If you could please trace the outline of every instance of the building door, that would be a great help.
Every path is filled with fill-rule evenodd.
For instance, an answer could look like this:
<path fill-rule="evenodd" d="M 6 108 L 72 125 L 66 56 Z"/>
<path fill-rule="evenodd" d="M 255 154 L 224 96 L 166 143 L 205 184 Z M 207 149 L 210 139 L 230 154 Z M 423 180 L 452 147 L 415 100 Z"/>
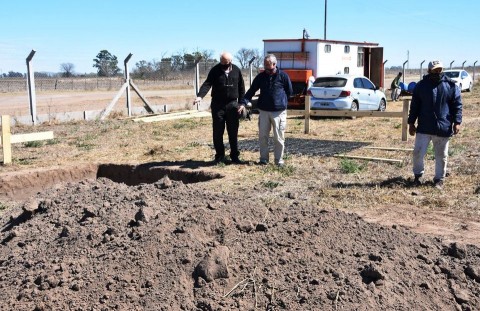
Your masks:
<path fill-rule="evenodd" d="M 365 56 L 364 54 L 365 59 L 364 68 L 364 76 L 368 77 L 376 86 L 384 88 L 383 81 L 384 81 L 383 54 L 383 47 L 367 47 L 364 50 Z"/>

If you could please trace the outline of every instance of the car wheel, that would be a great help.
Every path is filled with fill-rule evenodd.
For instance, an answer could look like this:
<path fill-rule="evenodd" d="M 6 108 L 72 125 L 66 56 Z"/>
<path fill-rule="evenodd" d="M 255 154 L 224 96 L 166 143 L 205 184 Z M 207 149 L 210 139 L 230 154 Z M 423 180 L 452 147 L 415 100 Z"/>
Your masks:
<path fill-rule="evenodd" d="M 353 111 L 357 111 L 359 110 L 358 103 L 354 101 L 353 101 L 351 105 L 351 109 L 349 110 Z"/>
<path fill-rule="evenodd" d="M 381 99 L 379 106 L 378 111 L 385 111 L 386 109 L 386 103 L 384 99 Z"/>
<path fill-rule="evenodd" d="M 350 111 L 357 111 L 359 110 L 358 103 L 354 101 L 353 101 L 351 105 L 351 107 Z M 350 119 L 356 119 L 356 116 L 351 116 Z"/>
<path fill-rule="evenodd" d="M 470 83 L 469 88 L 468 87 L 467 92 L 471 92 L 472 90 L 472 83 Z"/>
<path fill-rule="evenodd" d="M 461 92 L 463 91 L 462 84 L 459 84 L 460 93 Z"/>

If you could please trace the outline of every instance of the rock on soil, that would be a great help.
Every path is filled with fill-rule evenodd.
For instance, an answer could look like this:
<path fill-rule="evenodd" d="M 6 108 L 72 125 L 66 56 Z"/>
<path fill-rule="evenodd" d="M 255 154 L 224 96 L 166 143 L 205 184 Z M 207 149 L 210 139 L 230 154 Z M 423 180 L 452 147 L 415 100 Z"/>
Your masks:
<path fill-rule="evenodd" d="M 399 226 L 388 227 L 367 223 L 358 216 L 299 203 L 286 194 L 278 199 L 279 205 L 268 204 L 250 196 L 235 197 L 203 190 L 201 186 L 177 182 L 128 186 L 102 178 L 93 181 L 71 183 L 39 193 L 22 207 L 4 212 L 0 220 L 0 298 L 2 310 L 311 310 L 480 310 L 480 250 L 474 246 L 442 243 L 441 239 L 418 235 Z"/>

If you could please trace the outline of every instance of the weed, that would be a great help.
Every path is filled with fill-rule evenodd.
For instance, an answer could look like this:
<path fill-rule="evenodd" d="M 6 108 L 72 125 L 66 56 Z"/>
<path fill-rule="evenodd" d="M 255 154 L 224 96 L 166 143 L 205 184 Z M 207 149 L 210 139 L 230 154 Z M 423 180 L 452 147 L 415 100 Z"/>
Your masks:
<path fill-rule="evenodd" d="M 430 142 L 427 148 L 427 152 L 426 154 L 428 159 L 430 160 L 434 160 L 435 158 L 435 153 L 432 142 Z"/>
<path fill-rule="evenodd" d="M 173 128 L 178 130 L 179 129 L 194 129 L 198 127 L 198 123 L 196 120 L 190 119 L 183 119 L 177 123 L 173 124 Z"/>
<path fill-rule="evenodd" d="M 196 141 L 194 142 L 187 143 L 189 144 L 186 146 L 191 147 L 197 147 L 201 146 L 201 143 Z"/>
<path fill-rule="evenodd" d="M 279 182 L 271 181 L 265 181 L 267 182 L 262 182 L 262 185 L 267 188 L 272 189 L 274 189 L 280 185 L 280 183 Z"/>
<path fill-rule="evenodd" d="M 75 144 L 75 145 L 77 148 L 82 149 L 88 151 L 88 150 L 92 150 L 95 146 L 94 144 L 87 143 L 83 141 L 80 141 Z"/>
<path fill-rule="evenodd" d="M 366 163 L 360 165 L 355 161 L 350 159 L 342 158 L 340 162 L 340 167 L 342 172 L 348 174 L 357 173 L 362 171 L 366 169 Z"/>
<path fill-rule="evenodd" d="M 18 164 L 21 165 L 28 165 L 32 164 L 32 163 L 31 159 L 23 158 L 19 159 L 13 159 L 13 162 Z"/>
<path fill-rule="evenodd" d="M 60 143 L 60 140 L 56 138 L 52 139 L 50 139 L 46 141 L 46 145 L 54 145 Z"/>
<path fill-rule="evenodd" d="M 24 146 L 30 148 L 35 148 L 43 146 L 43 142 L 41 141 L 29 141 L 24 143 Z"/>
<path fill-rule="evenodd" d="M 285 177 L 291 176 L 295 172 L 295 168 L 291 165 L 286 165 L 280 166 L 272 164 L 270 164 L 264 167 L 264 173 L 272 173 L 276 172 Z"/>
<path fill-rule="evenodd" d="M 3 211 L 7 209 L 9 207 L 7 205 L 1 202 L 0 203 L 0 211 Z"/>
<path fill-rule="evenodd" d="M 467 149 L 466 146 L 460 145 L 457 145 L 450 147 L 448 151 L 448 155 L 451 156 L 453 156 L 462 153 Z"/>

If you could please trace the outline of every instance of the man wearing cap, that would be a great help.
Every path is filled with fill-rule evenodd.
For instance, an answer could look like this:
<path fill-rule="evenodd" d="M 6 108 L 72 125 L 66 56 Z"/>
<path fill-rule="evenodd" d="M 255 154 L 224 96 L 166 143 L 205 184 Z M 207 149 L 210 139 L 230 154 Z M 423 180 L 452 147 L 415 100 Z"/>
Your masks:
<path fill-rule="evenodd" d="M 433 181 L 435 187 L 442 188 L 446 172 L 449 140 L 451 136 L 459 133 L 462 120 L 462 105 L 460 89 L 456 86 L 454 81 L 442 74 L 443 68 L 443 64 L 439 61 L 431 61 L 428 65 L 428 73 L 416 86 L 413 92 L 408 119 L 409 129 L 409 135 L 416 136 L 413 154 L 413 172 L 415 177 L 414 182 L 415 185 L 421 185 L 424 172 L 424 159 L 429 144 L 432 140 L 435 154 L 435 173 Z"/>

